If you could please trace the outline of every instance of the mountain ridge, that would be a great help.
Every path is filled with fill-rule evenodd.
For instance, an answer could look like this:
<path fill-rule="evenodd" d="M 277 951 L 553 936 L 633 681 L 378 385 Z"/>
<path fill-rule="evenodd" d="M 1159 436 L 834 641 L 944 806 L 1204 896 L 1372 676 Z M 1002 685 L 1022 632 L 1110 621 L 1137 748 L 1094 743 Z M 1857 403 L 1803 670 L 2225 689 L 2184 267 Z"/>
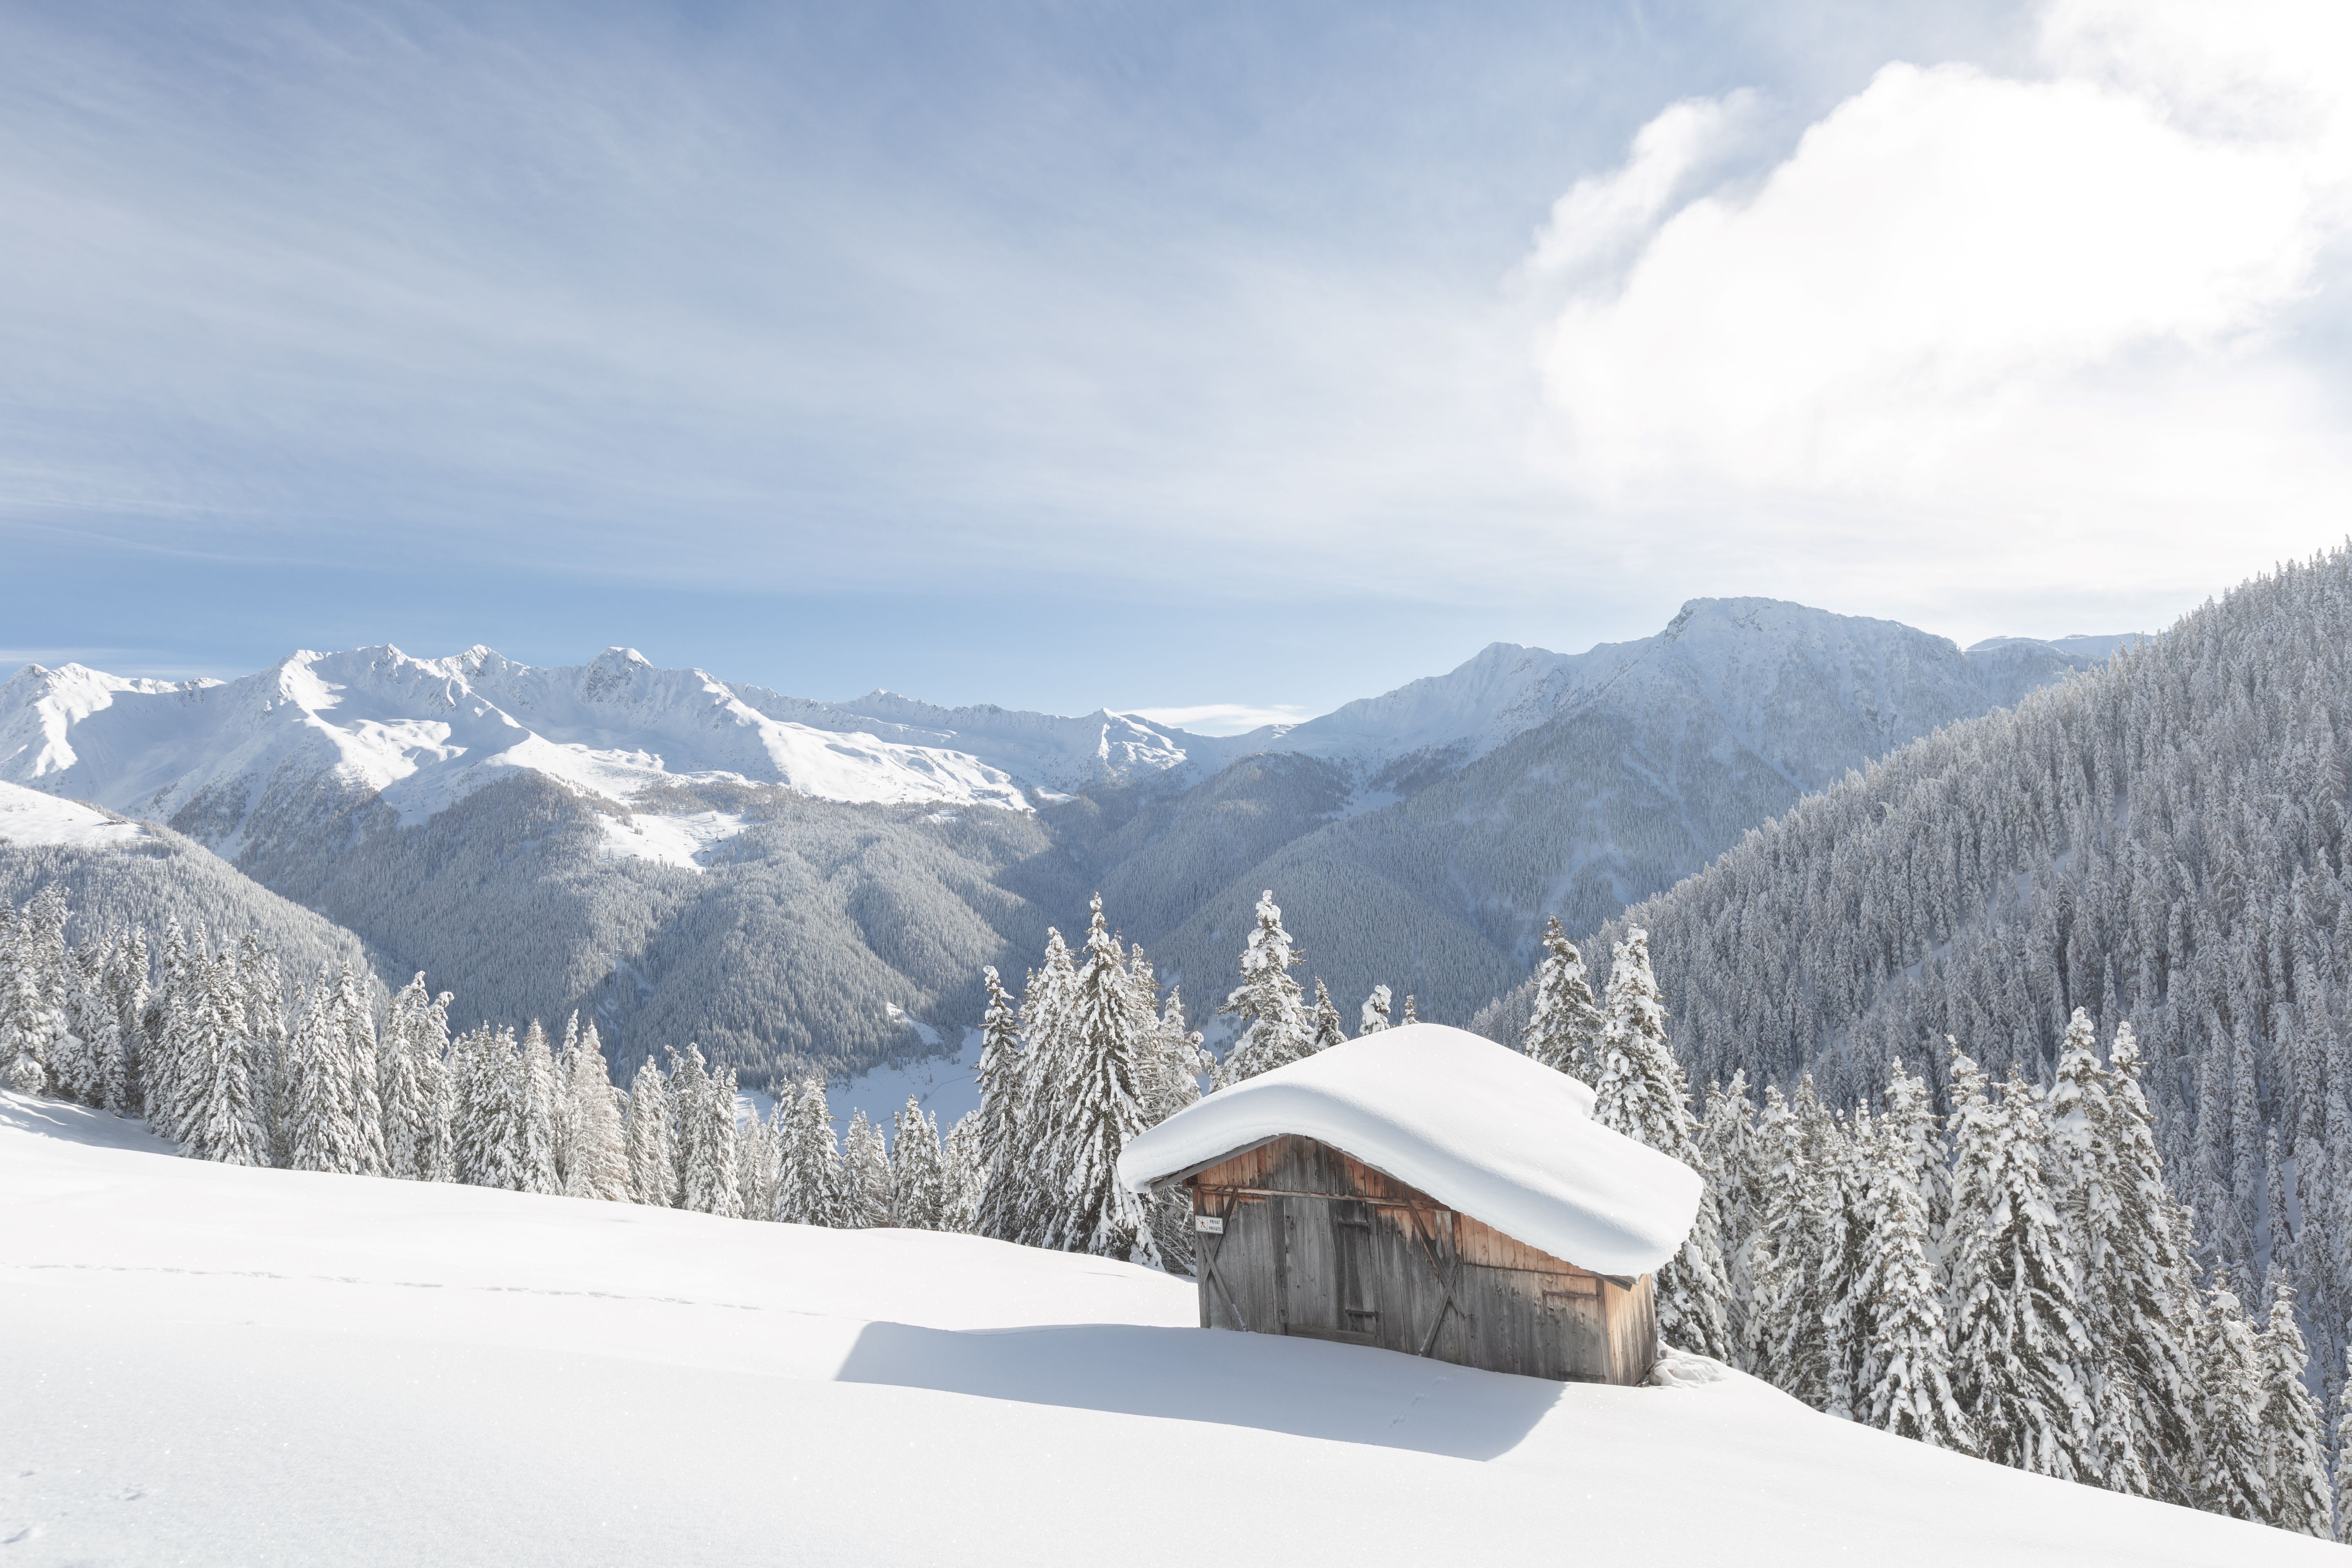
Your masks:
<path fill-rule="evenodd" d="M 157 682 L 27 666 L 0 688 L 0 778 L 163 823 L 216 851 L 255 881 L 359 933 L 394 983 L 421 967 L 459 993 L 458 1014 L 516 1023 L 586 1008 L 631 1055 L 697 1038 L 747 1071 L 843 1070 L 927 1054 L 922 1025 L 952 1040 L 975 1013 L 982 964 L 1019 974 L 1053 923 L 1072 930 L 1094 890 L 1202 1008 L 1223 997 L 1242 918 L 1262 887 L 1276 887 L 1318 969 L 1346 996 L 1380 979 L 1421 994 L 1424 1016 L 1460 1017 L 1515 980 L 1543 914 L 1572 906 L 1606 913 L 1689 872 L 1794 797 L 1916 734 L 2091 663 L 2038 642 L 1972 652 L 1916 629 L 1756 599 L 1692 601 L 1659 635 L 1570 655 L 1496 642 L 1456 667 L 1296 725 L 1211 738 L 1111 711 L 1061 717 L 978 704 L 952 710 L 882 691 L 828 704 L 608 648 L 580 666 L 530 667 L 482 645 L 435 660 L 381 647 L 292 656 L 238 681 Z"/>

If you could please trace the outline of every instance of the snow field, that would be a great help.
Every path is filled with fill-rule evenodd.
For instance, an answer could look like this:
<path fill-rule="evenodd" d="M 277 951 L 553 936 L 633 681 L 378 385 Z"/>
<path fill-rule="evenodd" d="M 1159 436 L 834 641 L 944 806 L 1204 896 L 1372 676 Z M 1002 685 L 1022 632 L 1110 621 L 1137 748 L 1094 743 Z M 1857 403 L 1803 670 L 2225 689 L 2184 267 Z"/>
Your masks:
<path fill-rule="evenodd" d="M 1196 1331 L 1192 1285 L 1128 1266 L 943 1234 L 818 1230 L 478 1189 L 222 1166 L 169 1157 L 132 1124 L 54 1102 L 0 1095 L 0 1538 L 10 1563 L 1175 1563 L 1290 1553 L 1299 1561 L 1430 1564 L 1621 1552 L 1654 1563 L 2202 1564 L 2336 1561 L 2326 1543 L 1990 1467 L 1830 1419 L 1711 1363 L 1675 1363 L 1678 1387 L 1628 1390 L 1506 1377 L 1347 1346 Z"/>
<path fill-rule="evenodd" d="M 147 836 L 146 827 L 75 800 L 65 799 L 0 781 L 0 842 L 22 847 L 56 846 L 86 848 L 122 846 Z"/>

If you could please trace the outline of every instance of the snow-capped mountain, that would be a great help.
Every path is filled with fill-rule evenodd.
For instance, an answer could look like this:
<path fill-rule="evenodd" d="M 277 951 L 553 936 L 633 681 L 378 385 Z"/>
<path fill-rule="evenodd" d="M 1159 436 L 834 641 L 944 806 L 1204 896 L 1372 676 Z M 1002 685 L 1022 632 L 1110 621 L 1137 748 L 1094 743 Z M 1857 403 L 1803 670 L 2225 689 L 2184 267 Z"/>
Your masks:
<path fill-rule="evenodd" d="M 268 669 L 237 680 L 168 683 L 117 678 L 78 666 L 26 668 L 0 689 L 0 777 L 186 827 L 215 846 L 238 846 L 254 814 L 280 815 L 321 788 L 376 798 L 411 826 L 520 769 L 543 774 L 582 795 L 625 809 L 654 786 L 681 783 L 772 784 L 814 799 L 1030 809 L 1018 783 L 964 752 L 770 718 L 702 670 L 658 669 L 633 649 L 609 648 L 583 667 L 531 668 L 478 647 L 453 658 L 426 660 L 386 646 L 330 654 L 299 652 Z"/>
<path fill-rule="evenodd" d="M 1770 723 L 1765 705 L 1808 700 L 1777 689 L 1785 680 L 1829 679 L 1842 684 L 1858 718 L 1900 730 L 1909 707 L 1935 712 L 1974 711 L 1982 702 L 2005 703 L 2060 675 L 2092 667 L 2125 638 L 1991 639 L 1961 654 L 1948 640 L 1892 622 L 1835 616 L 1781 601 L 1747 598 L 1694 600 L 1657 636 L 1569 655 L 1498 641 L 1452 671 L 1355 701 L 1278 733 L 1261 732 L 1248 749 L 1356 762 L 1375 768 L 1404 762 L 1466 764 L 1585 702 L 1638 702 L 1662 676 L 1678 688 L 1668 700 L 1728 704 L 1725 717 L 1754 731 Z"/>
<path fill-rule="evenodd" d="M 1171 773 L 1197 778 L 1278 738 L 1283 731 L 1270 728 L 1230 738 L 1204 736 L 1105 710 L 1080 716 L 1060 716 L 986 705 L 944 708 L 879 689 L 839 704 L 788 697 L 760 687 L 739 683 L 731 689 L 745 704 L 772 718 L 830 731 L 873 734 L 901 744 L 959 752 L 1027 784 L 1070 794 L 1100 785 L 1136 783 Z"/>
<path fill-rule="evenodd" d="M 1276 887 L 1318 972 L 1348 994 L 1379 979 L 1420 994 L 1427 1016 L 1460 1019 L 1521 973 L 1528 932 L 1556 909 L 1589 925 L 1697 868 L 1801 795 L 1937 725 L 1984 711 L 2094 661 L 2048 644 L 2012 642 L 1969 652 L 1915 629 L 1760 600 L 1695 601 L 1659 636 L 1567 655 L 1497 643 L 1455 668 L 1291 728 L 1212 738 L 1106 710 L 1076 717 L 928 704 L 883 691 L 839 703 L 801 699 L 611 648 L 583 666 L 533 668 L 483 648 L 424 659 L 388 647 L 297 655 L 240 680 L 164 682 L 28 666 L 0 688 L 0 779 L 168 827 L 223 855 L 243 877 L 359 934 L 394 984 L 421 968 L 457 993 L 457 1016 L 520 1023 L 589 1008 L 627 1055 L 699 1039 L 760 1081 L 770 1070 L 845 1069 L 923 1056 L 975 1017 L 979 969 L 1030 963 L 1049 923 L 1075 930 L 1094 890 L 1200 1005 L 1222 997 L 1241 919 L 1261 888 Z"/>
<path fill-rule="evenodd" d="M 1334 752 L 1420 742 L 1418 752 L 1389 751 L 1391 801 L 1379 803 L 1305 747 L 1298 767 L 1234 769 L 1168 805 L 1130 852 L 1151 874 L 1111 873 L 1126 906 L 1145 905 L 1185 867 L 1216 867 L 1227 879 L 1213 890 L 1190 887 L 1161 936 L 1150 920 L 1157 956 L 1198 994 L 1222 995 L 1231 981 L 1240 921 L 1259 889 L 1275 888 L 1314 967 L 1341 996 L 1360 996 L 1375 981 L 1418 992 L 1426 1016 L 1463 1017 L 1487 996 L 1524 973 L 1543 917 L 1556 912 L 1577 931 L 1701 868 L 1748 831 L 1854 768 L 1940 726 L 1986 712 L 2095 662 L 2044 644 L 2019 644 L 1966 655 L 1948 640 L 1893 622 L 1840 616 L 1776 600 L 1693 600 L 1657 636 L 1569 657 L 1497 645 L 1455 672 L 1342 710 L 1328 733 Z M 1316 720 L 1284 738 L 1315 744 Z M 1254 853 L 1236 860 L 1224 847 L 1245 840 Z"/>

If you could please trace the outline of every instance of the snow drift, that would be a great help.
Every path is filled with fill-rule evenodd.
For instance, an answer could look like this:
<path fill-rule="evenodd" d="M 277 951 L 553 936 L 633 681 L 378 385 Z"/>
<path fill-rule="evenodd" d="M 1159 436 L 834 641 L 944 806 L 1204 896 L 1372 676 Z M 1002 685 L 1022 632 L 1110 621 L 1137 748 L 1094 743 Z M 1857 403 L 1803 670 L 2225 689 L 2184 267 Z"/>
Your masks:
<path fill-rule="evenodd" d="M 1196 1330 L 1191 1285 L 1127 1265 L 933 1233 L 827 1231 L 474 1188 L 239 1168 L 173 1159 L 132 1124 L 73 1107 L 0 1094 L 0 1341 L 10 1348 L 5 1421 L 0 1421 L 0 1535 L 9 1563 L 579 1564 L 610 1563 L 962 1565 L 1192 1564 L 1246 1542 L 1253 1554 L 1372 1565 L 1550 1559 L 1570 1535 L 1580 1553 L 1659 1564 L 1817 1565 L 1826 1554 L 1910 1564 L 2162 1568 L 2337 1562 L 2332 1544 L 1996 1468 L 1826 1417 L 1714 1363 L 1674 1360 L 1672 1388 L 1561 1385 L 1357 1347 Z M 1227 1476 L 1280 1476 L 1281 1487 L 1234 1486 Z M 1157 1477 L 1203 1476 L 1181 1496 Z"/>

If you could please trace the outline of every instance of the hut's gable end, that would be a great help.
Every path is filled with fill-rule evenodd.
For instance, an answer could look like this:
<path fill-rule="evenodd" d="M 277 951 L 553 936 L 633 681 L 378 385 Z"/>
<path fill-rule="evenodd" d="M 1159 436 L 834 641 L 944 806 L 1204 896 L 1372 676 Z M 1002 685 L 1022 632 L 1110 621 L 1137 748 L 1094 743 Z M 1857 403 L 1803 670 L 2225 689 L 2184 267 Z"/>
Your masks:
<path fill-rule="evenodd" d="M 1341 1340 L 1497 1370 L 1559 1379 L 1632 1382 L 1647 1373 L 1655 1333 L 1649 1322 L 1649 1282 L 1606 1279 L 1527 1245 L 1328 1145 L 1294 1135 L 1241 1151 L 1191 1175 L 1195 1210 L 1219 1227 L 1202 1237 L 1202 1321 L 1206 1326 Z"/>

